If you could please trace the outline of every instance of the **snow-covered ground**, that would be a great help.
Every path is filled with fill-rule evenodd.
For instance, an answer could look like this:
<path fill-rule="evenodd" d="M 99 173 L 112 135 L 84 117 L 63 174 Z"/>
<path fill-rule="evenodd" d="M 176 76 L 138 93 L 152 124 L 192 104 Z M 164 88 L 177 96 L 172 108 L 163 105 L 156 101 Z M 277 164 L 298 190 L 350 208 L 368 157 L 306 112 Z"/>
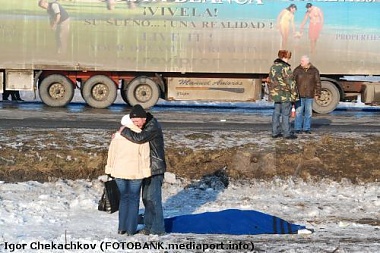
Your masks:
<path fill-rule="evenodd" d="M 256 210 L 270 214 L 315 230 L 311 235 L 255 235 L 247 236 L 176 234 L 169 234 L 162 236 L 151 235 L 147 236 L 139 234 L 129 237 L 117 234 L 118 213 L 109 214 L 97 210 L 97 203 L 102 192 L 102 183 L 97 180 L 90 181 L 84 180 L 69 181 L 59 180 L 55 182 L 39 183 L 34 181 L 15 183 L 0 183 L 0 252 L 203 252 L 195 249 L 202 246 L 212 248 L 217 244 L 240 245 L 241 249 L 222 251 L 226 252 L 249 252 L 243 247 L 252 247 L 259 252 L 377 252 L 380 248 L 380 236 L 379 217 L 380 200 L 379 183 L 356 185 L 344 181 L 339 183 L 328 181 L 316 183 L 288 180 L 237 182 L 233 182 L 224 190 L 187 187 L 188 183 L 169 175 L 163 187 L 164 199 L 163 198 L 165 217 L 210 211 L 217 211 L 231 208 Z M 188 247 L 181 250 L 167 249 L 172 246 L 179 247 Z M 205 248 L 204 252 L 223 252 Z M 66 244 L 67 250 L 59 250 L 61 246 Z M 151 248 L 159 245 L 159 249 Z"/>
<path fill-rule="evenodd" d="M 14 183 L 5 183 L 0 181 L 0 252 L 223 252 L 219 250 L 210 249 L 222 244 L 235 247 L 224 252 L 344 252 L 380 252 L 380 197 L 379 182 L 355 185 L 347 181 L 335 182 L 326 180 L 318 183 L 276 179 L 269 181 L 230 182 L 228 188 L 222 189 L 187 187 L 191 182 L 176 178 L 169 173 L 163 188 L 164 217 L 229 209 L 246 209 L 259 211 L 270 214 L 314 230 L 314 234 L 278 235 L 252 235 L 242 236 L 220 235 L 172 234 L 161 236 L 147 236 L 139 234 L 129 237 L 117 234 L 118 213 L 108 214 L 97 210 L 97 204 L 102 192 L 102 183 L 98 180 L 79 180 L 73 181 L 61 179 L 53 182 L 41 183 L 33 181 Z M 214 142 L 214 146 L 225 145 L 232 141 L 227 138 L 221 143 Z M 22 94 L 23 98 L 29 100 L 28 94 Z"/>

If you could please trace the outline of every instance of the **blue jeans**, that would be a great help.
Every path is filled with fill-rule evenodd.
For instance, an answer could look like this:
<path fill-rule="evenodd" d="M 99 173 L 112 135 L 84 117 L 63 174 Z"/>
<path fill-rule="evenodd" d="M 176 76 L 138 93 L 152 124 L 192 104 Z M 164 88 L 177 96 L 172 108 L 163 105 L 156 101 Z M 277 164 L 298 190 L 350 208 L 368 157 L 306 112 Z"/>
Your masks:
<path fill-rule="evenodd" d="M 312 109 L 314 98 L 301 98 L 296 104 L 296 114 L 294 127 L 296 131 L 304 130 L 305 131 L 310 131 L 311 127 Z"/>
<path fill-rule="evenodd" d="M 287 137 L 291 135 L 290 121 L 290 117 L 291 109 L 292 106 L 291 102 L 285 102 L 279 103 L 281 102 L 276 102 L 274 105 L 274 109 L 272 117 L 272 136 L 275 136 L 282 133 L 284 137 Z"/>
<path fill-rule="evenodd" d="M 144 179 L 143 182 L 142 193 L 142 197 L 145 208 L 144 220 L 145 228 L 148 231 L 152 234 L 160 234 L 165 233 L 164 219 L 163 215 L 162 198 L 162 186 L 164 175 L 160 174 L 161 175 L 154 175 L 149 178 Z"/>
<path fill-rule="evenodd" d="M 124 231 L 131 235 L 136 233 L 137 229 L 138 218 L 140 197 L 141 187 L 142 183 L 142 179 L 136 179 L 132 180 L 116 178 L 116 182 L 120 192 L 119 215 L 119 230 Z"/>

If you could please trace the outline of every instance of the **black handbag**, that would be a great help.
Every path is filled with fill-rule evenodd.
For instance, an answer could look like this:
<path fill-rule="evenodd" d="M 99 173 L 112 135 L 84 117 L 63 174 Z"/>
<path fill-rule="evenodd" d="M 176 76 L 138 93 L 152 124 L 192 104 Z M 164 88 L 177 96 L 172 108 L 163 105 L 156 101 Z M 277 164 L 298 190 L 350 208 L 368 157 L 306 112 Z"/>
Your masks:
<path fill-rule="evenodd" d="M 113 213 L 119 210 L 120 193 L 115 180 L 113 179 L 108 181 L 104 182 L 104 188 L 103 193 L 100 200 L 99 201 L 98 206 L 98 210 L 100 211 L 104 211 L 109 213 Z"/>

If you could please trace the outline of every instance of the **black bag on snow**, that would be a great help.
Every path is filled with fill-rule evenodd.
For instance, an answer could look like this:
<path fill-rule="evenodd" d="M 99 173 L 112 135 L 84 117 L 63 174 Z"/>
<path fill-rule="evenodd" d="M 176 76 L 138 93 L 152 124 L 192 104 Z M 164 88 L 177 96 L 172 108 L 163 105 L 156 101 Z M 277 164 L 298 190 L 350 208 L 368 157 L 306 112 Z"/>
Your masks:
<path fill-rule="evenodd" d="M 113 213 L 119 210 L 119 206 L 120 194 L 115 180 L 113 179 L 108 181 L 104 182 L 104 190 L 100 200 L 99 201 L 98 206 L 98 210 L 100 211 L 104 211 L 109 213 Z"/>

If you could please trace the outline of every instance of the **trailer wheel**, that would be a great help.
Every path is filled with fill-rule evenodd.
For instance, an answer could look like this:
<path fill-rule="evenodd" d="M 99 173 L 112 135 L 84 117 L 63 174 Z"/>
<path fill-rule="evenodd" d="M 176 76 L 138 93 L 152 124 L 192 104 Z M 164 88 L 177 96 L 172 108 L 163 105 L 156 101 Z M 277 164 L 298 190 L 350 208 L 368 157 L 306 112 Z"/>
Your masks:
<path fill-rule="evenodd" d="M 88 105 L 94 108 L 104 108 L 108 107 L 113 104 L 116 99 L 117 95 L 117 87 L 115 83 L 109 77 L 100 75 L 95 75 L 88 79 L 84 84 L 82 88 L 82 96 Z"/>
<path fill-rule="evenodd" d="M 324 114 L 330 113 L 330 112 L 334 111 L 339 103 L 340 99 L 340 93 L 338 89 L 332 82 L 326 81 L 322 81 L 321 84 L 321 95 L 318 99 L 314 99 L 313 106 L 313 111 L 317 113 Z"/>
<path fill-rule="evenodd" d="M 123 100 L 127 105 L 131 105 L 130 104 L 127 97 L 127 88 L 128 84 L 124 79 L 121 86 L 121 88 L 120 93 Z"/>
<path fill-rule="evenodd" d="M 160 90 L 157 84 L 151 79 L 145 76 L 141 76 L 134 79 L 130 82 L 128 86 L 126 91 L 127 99 L 131 106 L 139 104 L 146 109 L 154 106 L 157 102 L 159 98 L 160 94 Z"/>
<path fill-rule="evenodd" d="M 66 105 L 72 101 L 74 94 L 74 84 L 66 77 L 62 75 L 56 74 L 52 74 L 43 79 L 39 86 L 39 96 L 43 103 L 49 106 L 54 107 L 61 107 Z"/>

